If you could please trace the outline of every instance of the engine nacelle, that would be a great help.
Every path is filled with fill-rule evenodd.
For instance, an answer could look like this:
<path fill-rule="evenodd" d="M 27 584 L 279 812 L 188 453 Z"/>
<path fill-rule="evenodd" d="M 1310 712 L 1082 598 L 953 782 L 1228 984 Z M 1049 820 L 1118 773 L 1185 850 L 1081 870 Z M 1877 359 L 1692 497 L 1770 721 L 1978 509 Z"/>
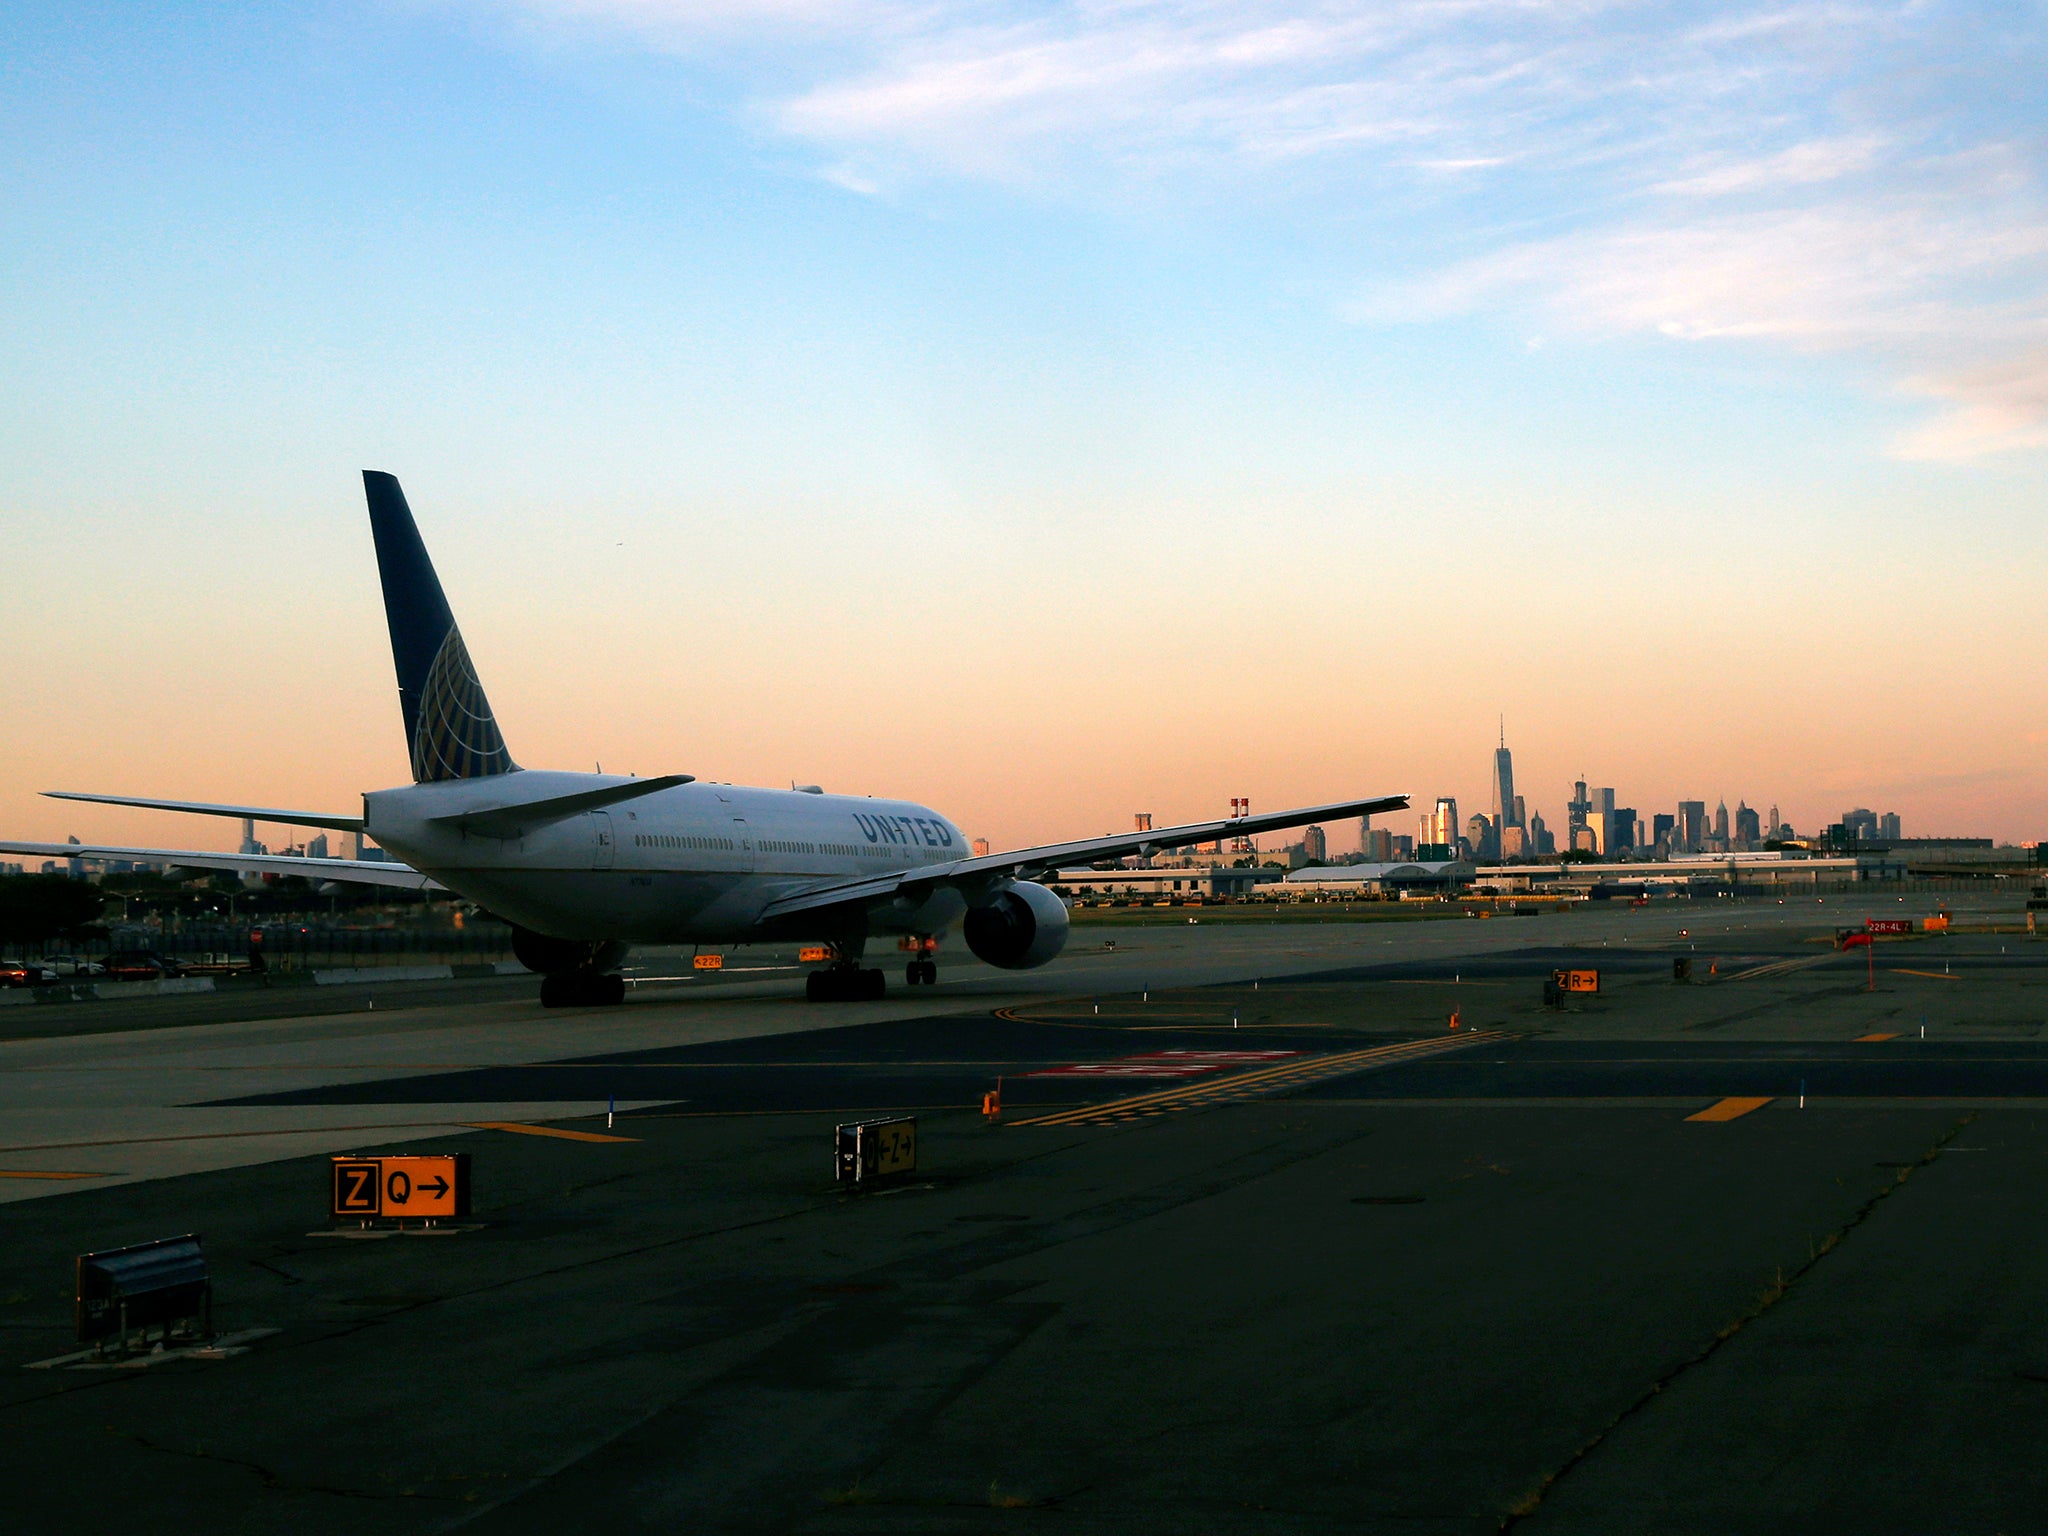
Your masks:
<path fill-rule="evenodd" d="M 608 971 L 621 964 L 630 946 L 617 940 L 591 941 L 556 939 L 514 925 L 512 932 L 512 947 L 516 959 L 530 971 L 547 975 L 587 970 Z"/>
<path fill-rule="evenodd" d="M 1060 898 L 1044 885 L 1021 881 L 1012 884 L 985 906 L 970 908 L 963 919 L 963 936 L 968 949 L 984 962 L 1002 969 L 1027 969 L 1045 964 L 1062 952 L 1069 930 L 1068 910 Z"/>

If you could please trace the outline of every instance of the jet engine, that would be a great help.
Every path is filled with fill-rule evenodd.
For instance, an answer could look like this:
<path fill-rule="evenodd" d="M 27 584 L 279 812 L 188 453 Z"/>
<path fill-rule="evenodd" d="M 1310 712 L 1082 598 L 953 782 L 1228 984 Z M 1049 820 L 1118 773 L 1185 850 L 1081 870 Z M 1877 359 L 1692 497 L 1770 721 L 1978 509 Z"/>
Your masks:
<path fill-rule="evenodd" d="M 630 947 L 616 940 L 594 941 L 556 939 L 514 925 L 512 935 L 512 947 L 516 959 L 530 971 L 548 975 L 584 971 L 611 971 L 622 962 Z"/>
<path fill-rule="evenodd" d="M 1043 965 L 1061 953 L 1070 930 L 1066 904 L 1046 886 L 1021 880 L 1008 886 L 987 905 L 970 908 L 963 919 L 963 937 L 972 954 L 986 963 L 1004 969 L 1026 969 Z"/>

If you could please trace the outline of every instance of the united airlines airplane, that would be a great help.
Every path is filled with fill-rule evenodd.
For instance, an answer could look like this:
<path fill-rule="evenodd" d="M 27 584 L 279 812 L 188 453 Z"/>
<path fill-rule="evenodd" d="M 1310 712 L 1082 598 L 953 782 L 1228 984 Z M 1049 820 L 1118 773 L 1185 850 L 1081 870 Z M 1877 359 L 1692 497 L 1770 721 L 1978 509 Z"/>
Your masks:
<path fill-rule="evenodd" d="M 1401 794 L 973 857 L 958 826 L 934 810 L 910 802 L 733 786 L 678 773 L 646 778 L 523 769 L 512 760 L 396 478 L 367 470 L 364 477 L 414 783 L 364 794 L 360 816 L 52 790 L 58 798 L 240 818 L 363 834 L 403 863 L 67 844 L 0 843 L 0 852 L 163 862 L 175 869 L 251 872 L 454 892 L 512 923 L 516 957 L 541 977 L 545 1005 L 619 1004 L 625 995 L 618 969 L 632 943 L 713 946 L 810 940 L 826 958 L 806 979 L 811 1000 L 873 999 L 884 995 L 884 972 L 861 967 L 870 938 L 909 938 L 908 984 L 935 984 L 937 939 L 958 923 L 968 950 L 992 967 L 1040 967 L 1062 951 L 1069 929 L 1064 901 L 1040 881 L 1062 868 L 1408 806 Z"/>

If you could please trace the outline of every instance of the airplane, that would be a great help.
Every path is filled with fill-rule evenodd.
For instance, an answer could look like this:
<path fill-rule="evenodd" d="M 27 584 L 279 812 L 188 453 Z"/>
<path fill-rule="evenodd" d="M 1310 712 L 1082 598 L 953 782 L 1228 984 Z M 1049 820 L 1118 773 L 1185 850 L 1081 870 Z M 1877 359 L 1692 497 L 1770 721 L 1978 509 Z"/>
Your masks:
<path fill-rule="evenodd" d="M 827 960 L 806 976 L 811 1001 L 873 1000 L 886 994 L 884 972 L 861 964 L 871 938 L 909 939 L 908 985 L 937 983 L 936 941 L 958 923 L 967 950 L 989 965 L 1011 970 L 1043 966 L 1062 951 L 1070 928 L 1066 903 L 1042 882 L 1063 868 L 1407 807 L 1408 796 L 1393 795 L 974 856 L 957 823 L 910 801 L 731 785 L 675 772 L 647 778 L 521 768 L 509 753 L 397 478 L 368 470 L 363 475 L 414 782 L 363 794 L 360 816 L 52 790 L 54 798 L 262 821 L 360 834 L 385 851 L 388 861 L 2 841 L 0 851 L 56 857 L 160 861 L 176 872 L 231 871 L 454 892 L 511 924 L 516 959 L 541 976 L 540 1001 L 550 1007 L 621 1004 L 626 990 L 619 970 L 632 944 L 720 946 L 811 941 Z"/>

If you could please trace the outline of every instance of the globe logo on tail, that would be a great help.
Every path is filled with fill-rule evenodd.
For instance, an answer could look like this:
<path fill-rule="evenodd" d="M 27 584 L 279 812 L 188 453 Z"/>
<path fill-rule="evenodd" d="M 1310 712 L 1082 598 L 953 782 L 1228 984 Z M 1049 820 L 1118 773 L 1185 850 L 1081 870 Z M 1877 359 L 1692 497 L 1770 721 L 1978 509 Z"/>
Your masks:
<path fill-rule="evenodd" d="M 415 781 L 421 783 L 492 776 L 516 769 L 496 723 L 458 629 L 451 625 L 428 671 L 421 692 L 417 722 L 412 745 L 412 765 Z"/>

